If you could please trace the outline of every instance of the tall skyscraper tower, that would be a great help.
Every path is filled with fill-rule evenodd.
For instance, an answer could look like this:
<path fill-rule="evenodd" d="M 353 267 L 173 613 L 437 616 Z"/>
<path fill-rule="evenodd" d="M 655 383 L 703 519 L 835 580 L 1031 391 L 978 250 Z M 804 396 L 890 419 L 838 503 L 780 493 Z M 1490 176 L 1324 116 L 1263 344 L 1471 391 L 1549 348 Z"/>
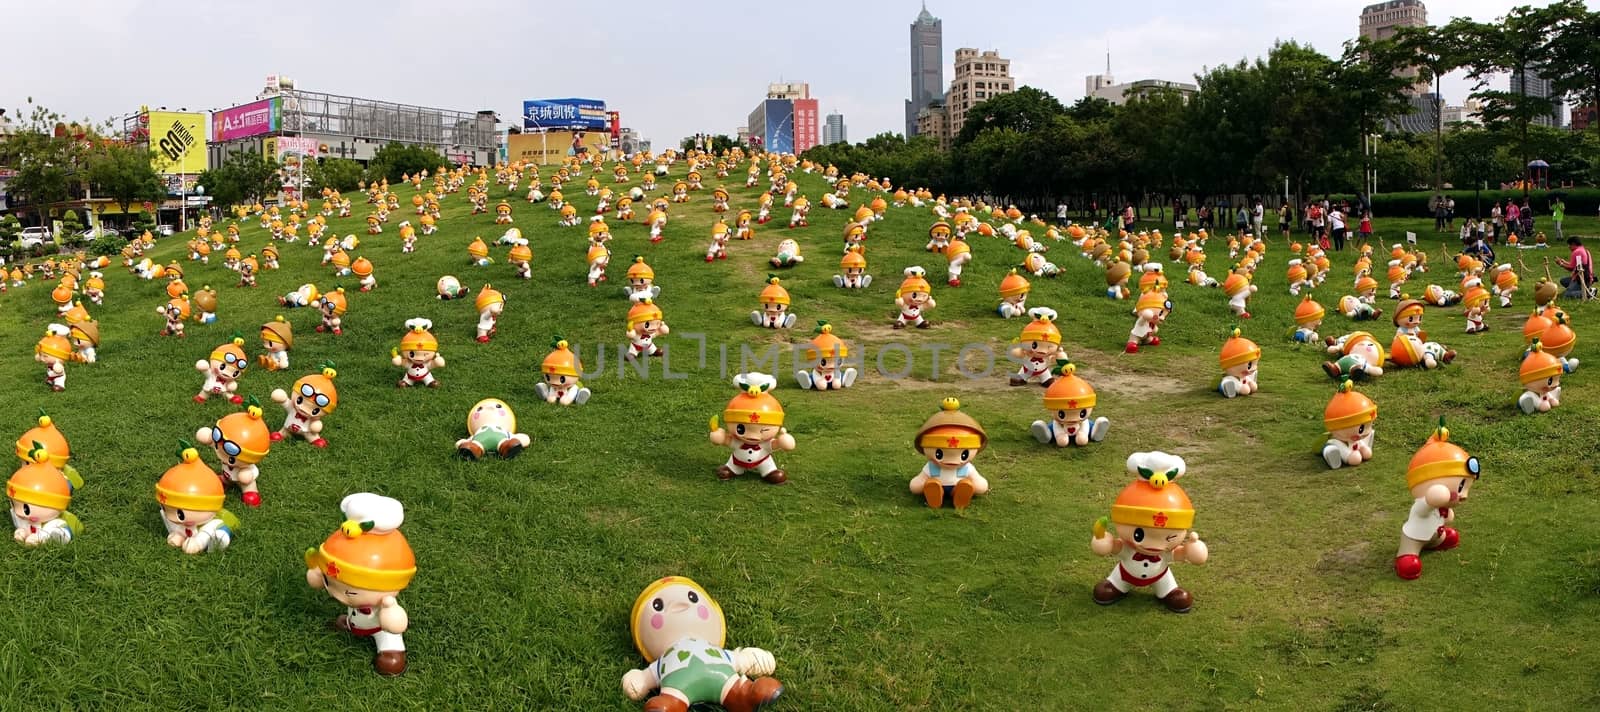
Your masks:
<path fill-rule="evenodd" d="M 1564 101 L 1553 94 L 1552 82 L 1539 73 L 1539 66 L 1528 67 L 1524 72 L 1511 74 L 1509 82 L 1509 91 L 1513 94 L 1525 94 L 1530 97 L 1554 99 L 1554 104 L 1551 113 L 1534 117 L 1531 123 L 1558 128 L 1562 126 Z"/>
<path fill-rule="evenodd" d="M 916 119 L 918 112 L 930 104 L 943 101 L 942 22 L 928 12 L 924 3 L 920 12 L 910 27 L 910 65 L 911 87 L 910 97 L 905 103 L 905 135 L 909 137 L 916 134 Z"/>
<path fill-rule="evenodd" d="M 1384 40 L 1393 38 L 1400 27 L 1424 27 L 1428 26 L 1426 8 L 1421 0 L 1391 0 L 1387 2 L 1378 3 L 1367 6 L 1362 10 L 1359 21 L 1360 36 L 1372 40 Z M 1432 90 L 1427 82 L 1418 82 L 1411 87 L 1410 93 L 1414 95 L 1424 95 Z M 1395 73 L 1400 76 L 1417 77 L 1415 68 L 1404 68 Z"/>

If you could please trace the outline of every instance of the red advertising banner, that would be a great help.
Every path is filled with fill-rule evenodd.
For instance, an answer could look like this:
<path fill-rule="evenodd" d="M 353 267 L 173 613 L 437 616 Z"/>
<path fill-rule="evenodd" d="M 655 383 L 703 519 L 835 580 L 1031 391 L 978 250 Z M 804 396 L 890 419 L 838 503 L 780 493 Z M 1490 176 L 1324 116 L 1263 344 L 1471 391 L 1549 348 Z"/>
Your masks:
<path fill-rule="evenodd" d="M 797 99 L 793 101 L 794 111 L 794 144 L 793 149 L 796 154 L 800 154 L 819 143 L 819 120 L 818 99 Z"/>
<path fill-rule="evenodd" d="M 620 113 L 616 111 L 609 111 L 608 115 L 610 135 L 610 146 L 613 148 L 619 148 L 621 135 L 620 128 Z"/>

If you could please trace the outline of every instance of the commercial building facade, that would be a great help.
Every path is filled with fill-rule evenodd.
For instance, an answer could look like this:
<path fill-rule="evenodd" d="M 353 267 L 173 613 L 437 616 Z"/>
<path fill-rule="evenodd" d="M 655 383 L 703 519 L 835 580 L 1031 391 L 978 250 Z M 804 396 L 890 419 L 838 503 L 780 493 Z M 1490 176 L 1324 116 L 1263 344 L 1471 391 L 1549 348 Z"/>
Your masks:
<path fill-rule="evenodd" d="M 1090 92 L 1086 96 L 1103 99 L 1115 105 L 1124 105 L 1132 98 L 1145 96 L 1163 90 L 1176 92 L 1185 102 L 1199 91 L 1197 85 L 1187 83 L 1150 79 L 1125 83 L 1104 85 Z M 1098 77 L 1090 77 L 1091 80 Z"/>
<path fill-rule="evenodd" d="M 955 54 L 954 75 L 945 99 L 945 108 L 949 118 L 946 133 L 952 136 L 959 134 L 964 125 L 968 111 L 974 106 L 992 97 L 1013 92 L 1015 84 L 1009 70 L 1010 60 L 1003 58 L 994 50 L 981 51 L 971 48 L 959 48 Z"/>
<path fill-rule="evenodd" d="M 821 142 L 825 144 L 848 143 L 847 128 L 843 115 L 835 112 L 826 116 L 823 128 Z"/>
<path fill-rule="evenodd" d="M 943 99 L 943 86 L 942 21 L 930 14 L 924 4 L 915 21 L 911 23 L 909 48 L 911 85 L 910 98 L 905 101 L 905 135 L 909 137 L 918 133 L 917 120 L 919 112 L 930 104 Z"/>

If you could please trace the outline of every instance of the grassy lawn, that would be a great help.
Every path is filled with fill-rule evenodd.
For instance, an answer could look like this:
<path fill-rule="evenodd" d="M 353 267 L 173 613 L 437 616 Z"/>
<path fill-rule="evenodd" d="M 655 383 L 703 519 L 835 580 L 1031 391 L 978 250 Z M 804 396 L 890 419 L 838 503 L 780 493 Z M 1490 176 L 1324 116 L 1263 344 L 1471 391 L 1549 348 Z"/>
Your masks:
<path fill-rule="evenodd" d="M 513 196 L 516 224 L 533 243 L 533 280 L 516 280 L 499 247 L 492 267 L 470 266 L 467 242 L 500 235 L 491 215 L 470 216 L 464 191 L 445 199 L 441 230 L 401 255 L 396 225 L 411 212 L 409 185 L 384 235 L 361 238 L 380 285 L 367 295 L 319 264 L 321 250 L 292 244 L 252 291 L 219 265 L 185 264 L 191 288 L 210 283 L 221 292 L 220 320 L 179 339 L 158 337 L 163 286 L 108 268 L 98 365 L 69 365 L 68 391 L 48 393 L 30 349 L 54 314 L 45 283 L 0 295 L 4 432 L 14 438 L 46 407 L 69 438 L 86 484 L 72 505 L 88 530 L 67 548 L 0 548 L 0 696 L 6 708 L 637 709 L 620 691 L 621 675 L 639 665 L 626 617 L 637 591 L 664 574 L 690 575 L 727 611 L 730 644 L 773 651 L 788 710 L 1011 709 L 1438 709 L 1454 698 L 1476 709 L 1575 709 L 1600 707 L 1594 636 L 1600 629 L 1600 483 L 1595 476 L 1600 405 L 1588 366 L 1568 379 L 1561 408 L 1533 418 L 1516 411 L 1518 355 L 1534 276 L 1525 272 L 1515 308 L 1493 310 L 1488 334 L 1465 335 L 1459 308 L 1429 310 L 1425 326 L 1461 356 L 1438 372 L 1395 370 L 1362 389 L 1380 404 L 1375 462 L 1330 472 L 1321 461 L 1322 409 L 1332 391 L 1319 350 L 1294 345 L 1283 241 L 1273 239 L 1243 331 L 1263 346 L 1262 393 L 1230 402 L 1216 394 L 1217 352 L 1232 319 L 1221 292 L 1189 286 L 1172 264 L 1174 310 L 1158 348 L 1123 356 L 1132 303 L 1106 300 L 1101 273 L 1063 242 L 1049 251 L 1063 276 L 1034 280 L 1029 305 L 1057 308 L 1066 351 L 1097 390 L 1110 437 L 1083 450 L 1037 445 L 1027 426 L 1044 415 L 1038 387 L 1008 388 L 1002 363 L 984 380 L 963 379 L 951 359 L 967 343 L 1002 349 L 1026 322 L 996 317 L 997 282 L 1022 253 L 1003 241 L 976 237 L 961 289 L 943 287 L 944 259 L 924 252 L 929 211 L 893 207 L 868 239 L 870 289 L 834 289 L 844 212 L 820 207 L 821 177 L 797 178 L 814 205 L 810 228 L 786 231 L 784 209 L 724 261 L 706 265 L 712 175 L 705 191 L 674 210 L 664 243 L 649 245 L 646 225 L 615 222 L 611 281 L 587 288 L 582 228 L 556 228 L 556 212 Z M 238 329 L 256 354 L 258 325 L 282 312 L 296 327 L 289 372 L 248 372 L 240 392 L 260 397 L 275 428 L 283 414 L 267 397 L 327 359 L 337 362 L 340 406 L 327 420 L 328 449 L 279 442 L 261 464 L 262 508 L 228 502 L 244 523 L 229 551 L 190 558 L 167 547 L 151 486 L 175 460 L 176 443 L 235 407 L 190 401 L 202 381 L 192 364 Z M 305 584 L 301 553 L 339 525 L 338 500 L 361 490 L 400 498 L 421 572 L 400 599 L 411 616 L 409 673 L 391 681 L 371 672 L 372 643 L 327 630 L 337 605 Z M 1158 449 L 1183 455 L 1210 563 L 1173 569 L 1196 603 L 1189 616 L 1167 614 L 1146 590 L 1104 609 L 1089 594 L 1113 563 L 1089 552 L 1090 527 L 1129 479 L 1122 465 L 1131 452 Z M 707 443 L 706 423 L 731 397 L 741 349 L 804 341 L 818 318 L 868 353 L 868 371 L 851 391 L 799 391 L 784 357 L 777 391 L 799 450 L 778 455 L 792 481 L 783 487 L 714 477 L 728 450 Z M 1460 511 L 1461 548 L 1427 555 L 1421 580 L 1399 581 L 1390 569 L 1406 508 L 1405 463 L 1444 414 L 1455 441 L 1482 460 L 1484 476 Z M 929 510 L 906 487 L 923 463 L 909 440 L 945 396 L 957 396 L 992 438 L 976 463 L 994 487 L 963 514 Z M 618 371 L 627 308 L 621 278 L 631 255 L 644 254 L 658 275 L 674 378 Z M 469 407 L 485 396 L 508 400 L 534 444 L 519 460 L 464 463 L 454 453 Z M 539 363 L 558 334 L 580 347 L 590 369 L 608 352 L 588 405 L 561 409 L 534 398 Z M 397 390 L 389 354 L 412 316 L 432 319 L 446 359 L 441 389 Z M 798 238 L 808 259 L 782 275 L 800 322 L 791 333 L 762 330 L 748 321 L 779 239 Z M 472 300 L 436 301 L 432 284 L 443 273 L 504 290 L 508 306 L 492 344 L 475 344 Z M 281 310 L 274 298 L 307 281 L 351 288 L 343 336 L 316 334 L 313 309 Z M 931 331 L 888 329 L 902 268 L 926 265 L 938 302 Z M 1413 284 L 1458 285 L 1430 222 L 1377 220 L 1385 245 L 1412 229 L 1432 248 L 1432 271 Z M 1353 330 L 1331 307 L 1348 288 L 1353 251 L 1343 252 L 1319 298 L 1330 312 L 1323 335 Z M 1565 303 L 1580 336 L 1577 356 L 1589 362 L 1600 307 Z M 874 365 L 887 344 L 909 345 L 911 377 L 895 380 Z M 728 180 L 736 208 L 756 205 L 739 169 Z M 329 232 L 362 233 L 366 208 L 354 193 L 355 212 Z M 156 258 L 184 259 L 182 236 L 162 239 Z M 248 252 L 267 242 L 253 220 L 240 225 Z M 1211 241 L 1211 275 L 1223 276 L 1227 247 Z M 586 216 L 596 202 L 575 185 L 567 194 Z M 1574 217 L 1568 230 L 1600 237 L 1600 224 Z M 889 350 L 883 366 L 899 371 L 905 356 Z M 1367 325 L 1388 343 L 1388 319 Z M 933 370 L 930 345 L 946 346 Z"/>

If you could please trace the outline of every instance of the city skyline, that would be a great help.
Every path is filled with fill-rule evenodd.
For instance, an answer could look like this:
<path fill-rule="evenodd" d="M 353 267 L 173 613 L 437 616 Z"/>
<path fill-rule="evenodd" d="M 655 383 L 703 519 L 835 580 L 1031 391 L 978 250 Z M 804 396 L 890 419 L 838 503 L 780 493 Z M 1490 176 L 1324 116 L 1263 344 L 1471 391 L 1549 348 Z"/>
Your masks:
<path fill-rule="evenodd" d="M 464 0 L 456 10 L 540 33 L 539 57 L 564 57 L 563 62 L 533 62 L 524 44 L 509 40 L 476 43 L 456 61 L 442 61 L 404 40 L 437 9 L 418 0 L 397 0 L 380 12 L 340 5 L 318 10 L 320 26 L 361 28 L 339 43 L 318 32 L 280 32 L 220 4 L 193 6 L 177 17 L 156 11 L 150 3 L 85 0 L 79 4 L 23 3 L 7 12 L 16 27 L 73 27 L 74 51 L 63 53 L 49 33 L 17 32 L 7 45 L 18 56 L 51 56 L 52 61 L 0 76 L 0 105 L 16 114 L 28 97 L 74 119 L 119 119 L 145 105 L 206 111 L 248 103 L 265 74 L 292 75 L 304 89 L 465 111 L 490 110 L 513 122 L 524 99 L 558 96 L 594 96 L 622 113 L 622 122 L 660 147 L 695 133 L 732 133 L 750 109 L 751 89 L 781 77 L 806 77 L 830 107 L 849 117 L 857 142 L 886 131 L 904 133 L 909 59 L 904 33 L 923 3 L 819 3 L 817 12 L 793 13 L 719 0 L 701 2 L 703 13 L 675 13 L 664 7 L 625 0 L 618 11 L 646 42 L 610 43 L 597 55 L 587 34 L 539 30 L 591 23 L 593 14 L 566 4 L 534 9 L 508 0 Z M 1358 34 L 1357 17 L 1368 2 L 1309 4 L 1280 0 L 1224 1 L 1204 7 L 1151 3 L 1114 7 L 1081 7 L 1027 0 L 998 0 L 980 5 L 934 2 L 927 10 L 942 21 L 943 46 L 995 50 L 1010 60 L 1015 86 L 1037 86 L 1069 104 L 1084 96 L 1083 78 L 1103 70 L 1109 44 L 1118 78 L 1189 82 L 1204 69 L 1262 56 L 1277 39 L 1300 41 L 1332 56 Z M 669 64 L 665 43 L 702 32 L 704 17 L 721 15 L 781 23 L 779 31 L 734 33 L 717 45 L 715 64 Z M 1428 20 L 1440 25 L 1456 15 L 1491 21 L 1516 3 L 1505 0 L 1430 0 Z M 129 58 L 174 70 L 166 80 L 135 81 L 109 72 Z M 226 51 L 196 54 L 188 44 L 146 41 L 152 36 L 228 37 Z M 1446 77 L 1442 94 L 1451 105 L 1463 102 L 1471 87 L 1459 74 Z M 1025 18 L 1037 28 L 1072 28 L 1029 33 L 1006 30 L 995 16 Z M 1259 33 L 1238 32 L 1238 12 L 1250 12 Z M 954 50 L 942 51 L 940 77 L 953 74 Z M 819 50 L 818 38 L 849 51 Z M 669 82 L 649 78 L 653 70 L 673 74 Z M 850 22 L 836 22 L 848 10 Z"/>

